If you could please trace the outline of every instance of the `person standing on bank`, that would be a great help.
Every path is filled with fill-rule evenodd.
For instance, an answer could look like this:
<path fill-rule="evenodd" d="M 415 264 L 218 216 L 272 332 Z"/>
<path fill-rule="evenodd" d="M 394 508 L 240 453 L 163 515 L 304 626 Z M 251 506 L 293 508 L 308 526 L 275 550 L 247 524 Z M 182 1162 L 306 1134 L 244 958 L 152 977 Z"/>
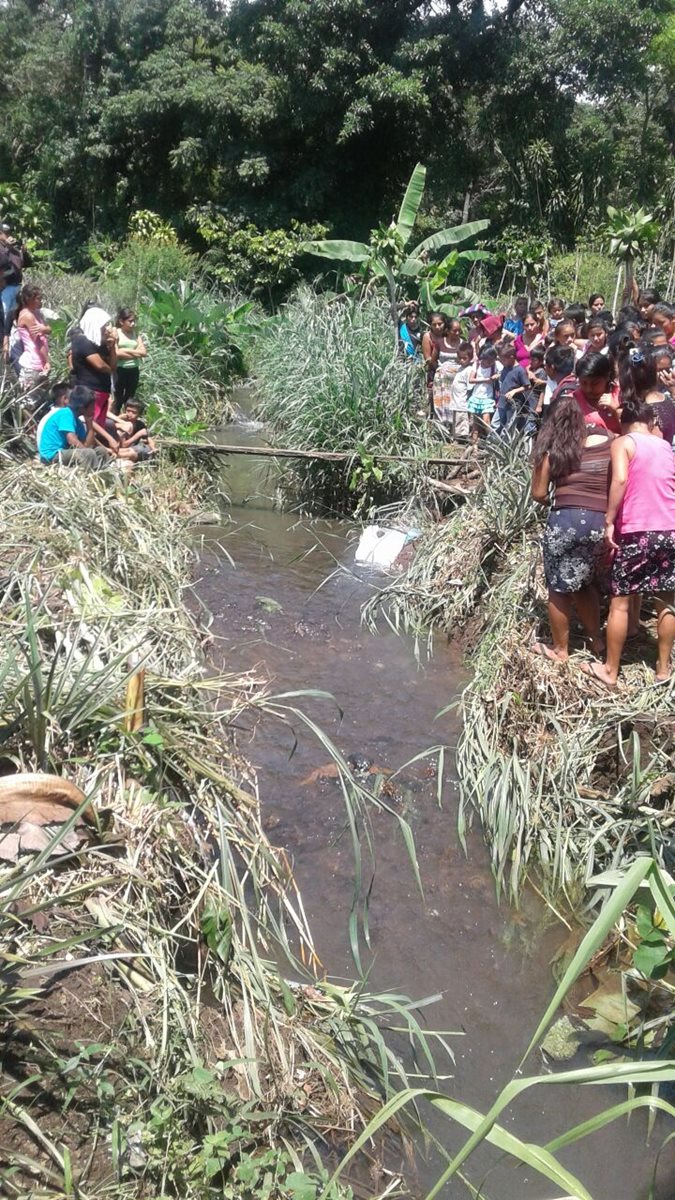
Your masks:
<path fill-rule="evenodd" d="M 130 399 L 136 396 L 138 388 L 140 372 L 140 360 L 147 356 L 147 349 L 143 340 L 136 330 L 136 315 L 131 309 L 123 308 L 118 311 L 115 324 L 118 331 L 117 352 L 117 371 L 115 379 L 115 391 L 112 412 L 117 415 Z"/>
<path fill-rule="evenodd" d="M 542 505 L 547 504 L 552 486 L 553 498 L 543 539 L 544 568 L 548 592 L 548 611 L 552 643 L 534 642 L 532 652 L 555 662 L 566 662 L 569 656 L 570 623 L 575 608 L 594 653 L 604 652 L 600 629 L 600 603 L 597 582 L 602 578 L 607 557 L 604 528 L 612 436 L 606 429 L 588 425 L 573 393 L 568 391 L 555 400 L 535 443 L 532 488 L 533 499 Z"/>
<path fill-rule="evenodd" d="M 32 265 L 32 259 L 29 253 L 22 244 L 10 236 L 10 226 L 6 224 L 0 224 L 0 301 L 2 305 L 6 330 L 9 332 L 8 321 L 16 306 L 17 297 L 23 281 L 23 269 Z"/>
<path fill-rule="evenodd" d="M 110 315 L 103 309 L 97 306 L 89 306 L 82 315 L 78 326 L 73 332 L 71 343 L 72 367 L 75 385 L 88 387 L 94 393 L 94 423 L 104 430 L 108 413 L 113 377 L 117 367 L 117 352 L 118 330 L 113 327 Z"/>
<path fill-rule="evenodd" d="M 631 597 L 638 595 L 654 596 L 657 615 L 657 643 L 656 682 L 662 684 L 670 680 L 672 651 L 675 640 L 675 459 L 671 449 L 662 437 L 654 436 L 654 411 L 634 390 L 623 392 L 622 426 L 624 435 L 614 440 L 611 449 L 611 481 L 605 519 L 605 536 L 609 547 L 614 553 L 611 576 L 611 601 L 607 627 L 607 652 L 605 662 L 581 666 L 586 674 L 611 688 L 617 684 L 622 654 L 629 630 Z"/>

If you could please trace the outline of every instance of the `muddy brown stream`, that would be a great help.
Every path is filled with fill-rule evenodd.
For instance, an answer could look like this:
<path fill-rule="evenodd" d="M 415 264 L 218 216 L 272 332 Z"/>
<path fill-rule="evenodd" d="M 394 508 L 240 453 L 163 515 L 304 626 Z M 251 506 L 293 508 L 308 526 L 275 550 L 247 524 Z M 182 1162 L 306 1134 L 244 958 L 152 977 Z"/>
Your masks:
<path fill-rule="evenodd" d="M 459 730 L 456 709 L 437 720 L 437 714 L 457 697 L 468 675 L 459 650 L 438 638 L 431 660 L 419 665 L 412 641 L 385 629 L 372 635 L 361 626 L 360 606 L 383 578 L 354 573 L 354 550 L 359 531 L 348 522 L 303 519 L 272 507 L 276 468 L 263 459 L 226 458 L 222 484 L 230 499 L 220 527 L 204 527 L 198 594 L 213 616 L 213 664 L 230 672 L 256 670 L 276 693 L 312 688 L 330 692 L 335 701 L 297 700 L 345 755 L 356 754 L 392 771 L 434 744 L 446 744 L 442 807 L 424 761 L 403 771 L 404 793 L 398 799 L 413 827 L 424 890 L 420 898 L 400 835 L 389 816 L 375 816 L 376 871 L 370 906 L 370 953 L 364 947 L 370 990 L 402 993 L 419 1000 L 439 992 L 442 998 L 418 1015 L 431 1029 L 453 1031 L 454 1067 L 438 1053 L 439 1072 L 453 1074 L 442 1086 L 451 1095 L 485 1110 L 514 1070 L 553 991 L 550 960 L 567 933 L 533 893 L 525 895 L 520 912 L 497 902 L 480 829 L 470 834 L 466 856 L 456 833 L 457 798 L 453 754 Z M 239 735 L 240 748 L 256 768 L 266 826 L 274 843 L 285 847 L 292 859 L 319 954 L 329 977 L 351 979 L 355 974 L 347 928 L 352 895 L 353 863 L 340 788 L 333 779 L 302 782 L 328 759 L 326 749 L 296 720 L 291 727 L 264 715 Z M 645 1145 L 646 1120 L 639 1112 L 628 1125 L 622 1122 L 560 1153 L 562 1161 L 579 1175 L 596 1200 L 647 1200 L 655 1149 L 669 1129 L 659 1123 L 650 1148 Z M 544 1142 L 625 1095 L 622 1090 L 548 1088 L 527 1094 L 503 1123 L 526 1140 Z M 487 1176 L 483 1195 L 491 1200 L 550 1200 L 557 1190 L 527 1170 L 501 1164 Z M 672 1159 L 664 1163 L 656 1200 L 669 1200 L 675 1193 Z M 449 1150 L 460 1145 L 461 1131 L 435 1118 L 433 1129 Z M 421 1163 L 418 1185 L 422 1196 L 440 1172 L 437 1159 Z M 260 434 L 244 424 L 227 428 L 225 440 L 255 443 Z M 483 1153 L 470 1168 L 475 1183 L 494 1160 Z M 469 1194 L 457 1181 L 443 1195 L 454 1198 Z M 533 1075 L 544 1069 L 536 1056 L 528 1066 Z M 568 1066 L 587 1065 L 581 1057 Z"/>

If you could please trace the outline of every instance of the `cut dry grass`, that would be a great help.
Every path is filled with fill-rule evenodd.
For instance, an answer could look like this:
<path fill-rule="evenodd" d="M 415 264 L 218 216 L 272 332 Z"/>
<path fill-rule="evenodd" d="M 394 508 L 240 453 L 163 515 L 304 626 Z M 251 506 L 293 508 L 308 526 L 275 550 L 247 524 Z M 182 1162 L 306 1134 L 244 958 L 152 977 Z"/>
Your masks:
<path fill-rule="evenodd" d="M 0 1097 L 0 1178 L 7 1195 L 21 1196 L 39 1182 L 45 1194 L 180 1195 L 201 1200 L 229 1193 L 258 1196 L 257 1171 L 276 1180 L 278 1195 L 292 1194 L 293 1173 L 310 1172 L 307 1185 L 320 1190 L 324 1156 L 352 1140 L 379 1104 L 407 1079 L 385 1033 L 392 1024 L 407 1031 L 433 1074 L 430 1046 L 410 1005 L 401 998 L 370 996 L 362 984 L 339 986 L 326 980 L 287 856 L 266 839 L 252 776 L 234 747 L 229 727 L 246 706 L 282 711 L 251 677 L 203 677 L 203 636 L 185 605 L 192 561 L 187 532 L 198 481 L 175 467 L 117 482 L 71 470 L 20 465 L 0 459 L 0 490 L 6 533 L 1 553 L 0 734 L 3 773 L 41 770 L 62 775 L 80 787 L 98 812 L 97 822 L 76 851 L 65 842 L 71 826 L 56 827 L 48 847 L 0 870 L 0 924 L 11 952 L 11 970 L 0 977 L 0 1012 L 8 1064 Z M 51 949 L 48 981 L 42 968 L 47 945 Z"/>
<path fill-rule="evenodd" d="M 457 755 L 462 792 L 460 823 L 462 830 L 474 809 L 481 815 L 498 885 L 517 898 L 529 869 L 541 873 L 550 892 L 564 891 L 574 903 L 595 874 L 631 862 L 638 853 L 653 853 L 660 862 L 673 867 L 675 788 L 667 790 L 675 746 L 674 687 L 654 687 L 652 627 L 627 653 L 620 689 L 613 693 L 592 685 L 578 668 L 587 653 L 578 642 L 567 665 L 555 664 L 531 654 L 531 642 L 547 635 L 546 596 L 540 549 L 542 518 L 529 496 L 530 466 L 522 445 L 509 449 L 499 448 L 486 472 L 484 484 L 454 516 L 428 530 L 407 573 L 370 602 L 366 615 L 372 622 L 382 611 L 396 628 L 464 633 L 470 644 L 473 677 L 462 698 L 463 730 Z"/>

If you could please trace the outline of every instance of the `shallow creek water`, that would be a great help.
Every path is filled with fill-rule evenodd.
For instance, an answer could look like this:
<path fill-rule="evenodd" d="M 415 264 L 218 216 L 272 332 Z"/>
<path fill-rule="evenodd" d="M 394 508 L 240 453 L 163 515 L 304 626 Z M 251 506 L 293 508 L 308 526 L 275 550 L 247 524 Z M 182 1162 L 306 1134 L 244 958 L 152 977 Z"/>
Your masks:
<path fill-rule="evenodd" d="M 381 578 L 353 573 L 357 529 L 345 521 L 309 521 L 272 508 L 275 475 L 269 459 L 233 457 L 224 460 L 223 485 L 230 499 L 221 527 L 204 527 L 198 594 L 213 616 L 213 665 L 229 671 L 257 670 L 276 693 L 312 688 L 330 692 L 336 701 L 297 700 L 345 753 L 361 755 L 391 771 L 439 742 L 451 748 L 446 757 L 442 808 L 437 803 L 436 784 L 423 761 L 403 771 L 403 808 L 413 827 L 424 890 L 420 898 L 396 823 L 385 815 L 375 817 L 376 873 L 370 907 L 369 990 L 398 992 L 419 999 L 441 992 L 442 998 L 418 1015 L 431 1029 L 456 1031 L 462 1036 L 450 1037 L 456 1060 L 452 1067 L 439 1051 L 439 1071 L 453 1075 L 442 1088 L 484 1111 L 516 1066 L 553 990 L 550 959 L 567 934 L 532 893 L 525 896 L 520 912 L 497 902 L 480 830 L 473 831 L 465 856 L 456 834 L 457 797 L 452 753 L 459 731 L 456 711 L 434 719 L 457 696 L 468 674 L 459 650 L 438 639 L 431 660 L 419 666 L 411 640 L 385 630 L 372 636 L 360 624 L 360 606 Z M 352 858 L 340 789 L 334 780 L 304 782 L 328 757 L 325 749 L 297 720 L 291 728 L 264 716 L 240 734 L 240 747 L 257 771 L 264 816 L 272 840 L 290 853 L 318 952 L 330 977 L 354 978 L 347 926 L 352 894 Z M 639 1113 L 629 1125 L 619 1124 L 572 1147 L 559 1157 L 587 1184 L 595 1200 L 642 1200 L 647 1196 L 659 1124 L 650 1151 L 645 1147 L 645 1120 Z M 619 1090 L 547 1088 L 527 1094 L 504 1123 L 521 1137 L 541 1143 L 626 1095 Z M 525 1169 L 498 1165 L 484 1182 L 489 1200 L 548 1200 L 557 1190 Z M 227 427 L 223 441 L 256 444 L 256 430 L 244 424 Z M 675 1196 L 673 1159 L 664 1161 L 657 1200 Z M 434 1131 L 449 1149 L 460 1145 L 461 1131 L 435 1118 Z M 421 1195 L 439 1174 L 437 1160 L 420 1165 Z M 493 1160 L 482 1154 L 469 1171 L 475 1183 Z M 456 1182 L 443 1193 L 452 1198 L 469 1194 Z M 535 1057 L 528 1067 L 536 1075 L 543 1067 Z M 339 563 L 349 568 L 332 575 Z"/>

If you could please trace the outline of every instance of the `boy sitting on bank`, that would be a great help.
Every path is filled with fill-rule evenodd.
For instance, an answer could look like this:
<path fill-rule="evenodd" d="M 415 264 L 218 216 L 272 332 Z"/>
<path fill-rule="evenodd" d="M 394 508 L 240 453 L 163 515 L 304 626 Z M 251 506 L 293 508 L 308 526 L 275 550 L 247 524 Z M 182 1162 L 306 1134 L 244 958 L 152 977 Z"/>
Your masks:
<path fill-rule="evenodd" d="M 121 440 L 121 445 L 128 449 L 132 449 L 137 455 L 137 461 L 147 461 L 157 452 L 157 448 L 149 432 L 147 424 L 142 418 L 144 407 L 141 401 L 135 398 L 131 398 L 126 401 L 124 409 L 120 414 Z"/>

